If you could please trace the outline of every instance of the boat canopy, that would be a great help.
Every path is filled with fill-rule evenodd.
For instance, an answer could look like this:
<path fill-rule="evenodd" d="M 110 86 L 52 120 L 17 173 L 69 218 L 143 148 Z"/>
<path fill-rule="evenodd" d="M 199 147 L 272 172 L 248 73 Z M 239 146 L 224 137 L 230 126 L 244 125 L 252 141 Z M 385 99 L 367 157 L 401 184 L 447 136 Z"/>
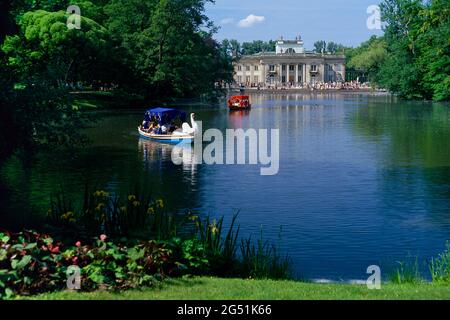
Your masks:
<path fill-rule="evenodd" d="M 170 124 L 170 123 L 174 120 L 178 118 L 182 121 L 180 122 L 186 122 L 186 113 L 182 111 L 174 109 L 166 108 L 154 108 L 146 111 L 144 118 L 145 121 L 151 121 L 153 117 L 160 125 Z"/>

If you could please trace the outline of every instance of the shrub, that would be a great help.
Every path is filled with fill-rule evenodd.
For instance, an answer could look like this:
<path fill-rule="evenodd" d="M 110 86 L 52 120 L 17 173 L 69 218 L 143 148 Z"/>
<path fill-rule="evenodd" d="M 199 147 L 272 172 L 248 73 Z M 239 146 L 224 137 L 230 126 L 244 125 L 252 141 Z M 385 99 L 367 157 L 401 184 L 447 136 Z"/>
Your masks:
<path fill-rule="evenodd" d="M 26 295 L 62 289 L 66 287 L 67 271 L 70 266 L 76 266 L 80 268 L 81 274 L 81 289 L 87 291 L 102 288 L 114 289 L 135 287 L 143 285 L 148 286 L 172 274 L 179 274 L 181 269 L 190 269 L 183 268 L 185 259 L 172 254 L 177 251 L 172 249 L 181 243 L 173 242 L 145 241 L 129 247 L 123 244 L 115 244 L 109 241 L 103 235 L 91 245 L 82 245 L 79 241 L 73 246 L 64 247 L 62 243 L 56 242 L 49 236 L 30 231 L 25 231 L 17 234 L 9 233 L 0 233 L 0 298 L 8 298 L 16 294 Z"/>
<path fill-rule="evenodd" d="M 9 297 L 16 293 L 34 293 L 54 290 L 59 287 L 62 280 L 61 275 L 61 267 L 63 263 L 63 259 L 61 255 L 61 243 L 55 243 L 50 236 L 38 234 L 30 231 L 26 231 L 18 234 L 6 233 L 0 233 L 0 298 Z"/>

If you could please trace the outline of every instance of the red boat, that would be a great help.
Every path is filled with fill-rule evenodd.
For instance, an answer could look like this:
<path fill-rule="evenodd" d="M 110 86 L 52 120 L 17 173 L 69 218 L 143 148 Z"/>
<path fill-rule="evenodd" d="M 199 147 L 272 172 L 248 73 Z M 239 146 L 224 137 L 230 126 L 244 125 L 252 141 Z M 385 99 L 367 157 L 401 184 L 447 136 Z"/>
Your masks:
<path fill-rule="evenodd" d="M 249 98 L 249 96 L 245 95 L 241 95 L 239 96 L 233 96 L 228 99 L 228 106 L 230 110 L 242 110 L 249 109 L 251 106 Z"/>

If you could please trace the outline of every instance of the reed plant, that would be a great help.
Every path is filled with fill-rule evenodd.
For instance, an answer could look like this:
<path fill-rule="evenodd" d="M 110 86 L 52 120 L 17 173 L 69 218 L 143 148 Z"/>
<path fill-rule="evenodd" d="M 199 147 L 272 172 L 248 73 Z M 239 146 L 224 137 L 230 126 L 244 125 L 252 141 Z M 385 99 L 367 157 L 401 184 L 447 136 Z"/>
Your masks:
<path fill-rule="evenodd" d="M 450 242 L 447 242 L 445 251 L 437 256 L 436 258 L 432 258 L 429 264 L 429 268 L 433 282 L 450 284 Z"/>
<path fill-rule="evenodd" d="M 289 257 L 280 255 L 276 246 L 264 240 L 262 230 L 258 240 L 254 241 L 251 235 L 238 241 L 240 226 L 235 224 L 239 214 L 234 214 L 227 231 L 223 231 L 223 217 L 217 221 L 212 221 L 208 215 L 203 221 L 199 220 L 198 226 L 199 238 L 209 254 L 211 267 L 214 274 L 222 276 L 238 276 L 246 278 L 271 279 L 287 279 L 292 278 L 291 273 L 291 261 Z"/>
<path fill-rule="evenodd" d="M 237 223 L 238 213 L 234 214 L 229 224 L 225 228 L 224 217 L 215 220 L 209 216 L 203 218 L 188 211 L 183 214 L 168 214 L 162 199 L 152 199 L 149 194 L 145 195 L 138 190 L 123 197 L 102 190 L 90 191 L 86 185 L 83 204 L 78 211 L 65 193 L 61 192 L 52 198 L 51 207 L 48 213 L 48 222 L 66 239 L 70 242 L 82 239 L 89 239 L 100 234 L 105 234 L 114 239 L 129 242 L 137 240 L 151 240 L 171 242 L 174 246 L 174 252 L 178 250 L 192 266 L 199 266 L 195 272 L 201 274 L 229 277 L 285 279 L 290 277 L 290 259 L 279 254 L 276 246 L 263 239 L 262 232 L 256 241 L 251 237 L 239 239 L 240 227 Z M 57 231 L 50 232 L 55 235 Z"/>
<path fill-rule="evenodd" d="M 421 277 L 418 259 L 417 257 L 414 258 L 410 257 L 404 261 L 397 261 L 397 267 L 389 274 L 389 278 L 390 282 L 397 284 L 405 284 L 407 283 L 412 284 L 416 284 L 424 281 L 422 277 Z"/>

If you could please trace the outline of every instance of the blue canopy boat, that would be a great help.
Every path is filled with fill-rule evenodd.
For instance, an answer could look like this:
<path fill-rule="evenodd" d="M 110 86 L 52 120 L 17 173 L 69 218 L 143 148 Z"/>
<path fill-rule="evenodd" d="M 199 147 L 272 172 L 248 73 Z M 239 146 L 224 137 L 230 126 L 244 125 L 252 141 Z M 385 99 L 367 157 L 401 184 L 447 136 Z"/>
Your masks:
<path fill-rule="evenodd" d="M 185 112 L 180 110 L 167 108 L 153 108 L 155 109 L 150 109 L 145 112 L 142 124 L 138 127 L 138 131 L 141 137 L 167 143 L 189 142 L 193 142 L 194 136 L 198 128 L 195 122 L 193 113 L 190 114 L 192 127 L 186 121 L 187 116 Z"/>

